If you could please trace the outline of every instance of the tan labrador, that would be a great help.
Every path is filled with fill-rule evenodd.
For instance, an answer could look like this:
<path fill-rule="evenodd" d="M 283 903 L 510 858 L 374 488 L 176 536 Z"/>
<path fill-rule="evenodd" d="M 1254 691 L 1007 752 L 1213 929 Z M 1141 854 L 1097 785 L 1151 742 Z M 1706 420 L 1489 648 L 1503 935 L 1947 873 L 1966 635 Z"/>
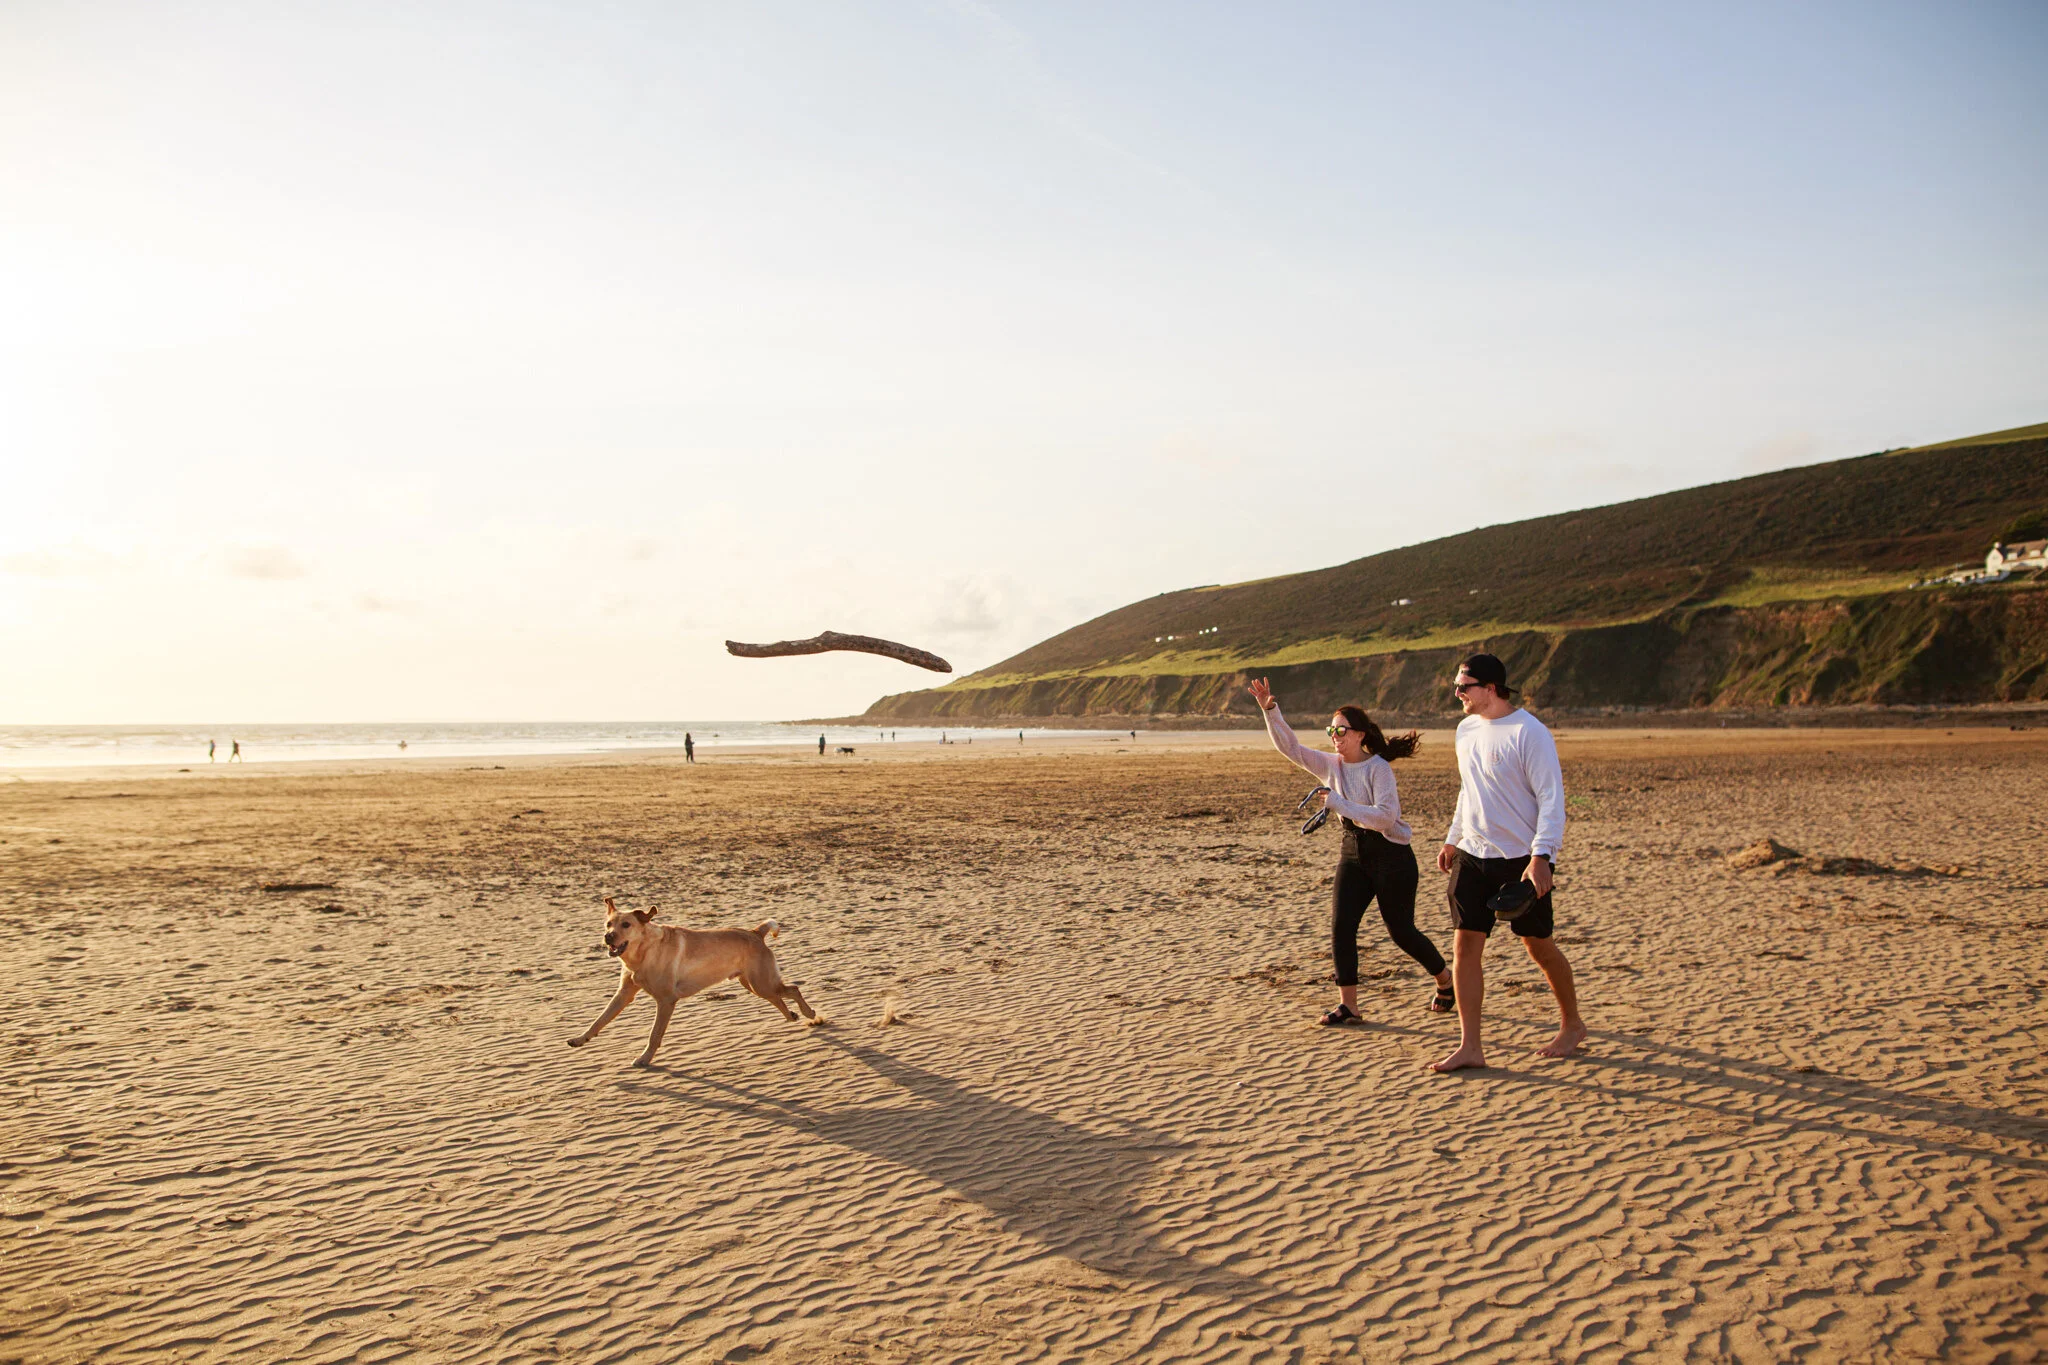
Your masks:
<path fill-rule="evenodd" d="M 779 935 L 780 925 L 770 919 L 754 929 L 695 930 L 651 924 L 658 910 L 622 912 L 608 896 L 605 941 L 609 954 L 621 961 L 622 973 L 618 990 L 595 1022 L 582 1035 L 568 1040 L 569 1047 L 581 1047 L 622 1012 L 643 988 L 655 999 L 659 1010 L 645 1049 L 633 1065 L 644 1068 L 652 1064 L 677 1002 L 710 986 L 737 977 L 750 992 L 774 1004 L 788 1021 L 796 1018 L 783 1001 L 794 1000 L 804 1017 L 815 1022 L 818 1017 L 796 986 L 782 981 L 766 938 Z"/>

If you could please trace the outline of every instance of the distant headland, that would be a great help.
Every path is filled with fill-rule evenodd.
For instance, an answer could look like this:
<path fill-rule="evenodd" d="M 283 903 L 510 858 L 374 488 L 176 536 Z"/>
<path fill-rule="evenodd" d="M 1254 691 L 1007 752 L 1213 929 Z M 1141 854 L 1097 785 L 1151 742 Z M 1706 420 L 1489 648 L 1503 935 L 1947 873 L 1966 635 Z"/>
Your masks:
<path fill-rule="evenodd" d="M 1316 570 L 1246 583 L 1166 592 L 1102 615 L 944 687 L 881 697 L 862 721 L 1044 721 L 1198 725 L 1249 723 L 1253 713 L 1245 682 L 1266 675 L 1298 716 L 1355 701 L 1373 710 L 1422 719 L 1451 711 L 1444 683 L 1459 656 L 1483 647 L 1504 658 L 1536 707 L 1558 712 L 1772 714 L 1811 708 L 2003 708 L 2048 702 L 2048 569 L 2029 543 L 2048 538 L 2048 423 L 1769 473 L 1612 505 L 1488 527 Z"/>

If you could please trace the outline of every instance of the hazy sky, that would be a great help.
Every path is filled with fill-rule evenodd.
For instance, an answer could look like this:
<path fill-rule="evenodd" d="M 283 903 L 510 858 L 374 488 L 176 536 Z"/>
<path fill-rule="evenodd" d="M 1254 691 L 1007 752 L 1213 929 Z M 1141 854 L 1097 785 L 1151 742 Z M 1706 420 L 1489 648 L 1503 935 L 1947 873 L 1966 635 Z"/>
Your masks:
<path fill-rule="evenodd" d="M 1084 618 L 1156 591 L 1310 569 L 1470 527 L 2048 417 L 2048 6 L 2026 4 L 1370 5 L 1031 3 L 49 3 L 3 0 L 0 49 L 0 722 L 778 717 L 842 713 L 937 678 L 881 659 L 728 660 L 720 642 L 841 630 L 893 635 L 978 668 Z"/>

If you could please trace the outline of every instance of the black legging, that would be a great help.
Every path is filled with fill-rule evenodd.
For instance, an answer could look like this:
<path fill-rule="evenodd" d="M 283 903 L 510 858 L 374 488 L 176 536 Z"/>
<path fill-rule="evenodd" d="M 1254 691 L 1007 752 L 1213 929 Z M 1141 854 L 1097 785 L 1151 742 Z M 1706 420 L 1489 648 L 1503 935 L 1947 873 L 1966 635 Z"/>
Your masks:
<path fill-rule="evenodd" d="M 1358 979 L 1357 932 L 1366 909 L 1376 897 L 1390 939 L 1434 977 L 1443 971 L 1446 964 L 1430 938 L 1415 926 L 1414 911 L 1419 875 L 1412 847 L 1393 843 L 1374 831 L 1347 826 L 1333 890 L 1332 943 L 1337 985 L 1356 986 Z"/>

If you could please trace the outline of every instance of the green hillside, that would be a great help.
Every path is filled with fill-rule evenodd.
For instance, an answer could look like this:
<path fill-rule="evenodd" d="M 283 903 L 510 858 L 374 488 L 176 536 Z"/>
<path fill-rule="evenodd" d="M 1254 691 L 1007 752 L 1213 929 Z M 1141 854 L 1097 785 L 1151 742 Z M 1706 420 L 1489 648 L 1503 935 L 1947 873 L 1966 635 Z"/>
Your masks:
<path fill-rule="evenodd" d="M 1981 559 L 1992 541 L 2048 519 L 2048 425 L 1776 472 L 1583 511 L 1489 527 L 1317 570 L 1247 583 L 1169 592 L 1114 610 L 941 689 L 881 699 L 868 713 L 876 717 L 1086 714 L 1212 714 L 1238 708 L 1236 679 L 1256 671 L 1311 670 L 1391 706 L 1405 689 L 1392 680 L 1481 642 L 1518 642 L 1526 677 L 1543 672 L 1555 705 L 1710 705 L 1775 699 L 1884 700 L 1882 682 L 1940 632 L 1930 620 L 1913 639 L 1887 637 L 1881 619 L 1902 614 L 1918 619 L 1964 593 L 2006 602 L 2018 589 L 1904 590 L 1925 573 Z M 1782 631 L 1795 618 L 1817 639 L 1849 629 L 1861 662 L 1845 664 L 1841 639 L 1804 665 L 1780 649 L 1773 664 L 1695 665 L 1706 672 L 1684 687 L 1644 681 L 1659 654 L 1712 621 L 1732 660 L 1750 632 Z M 1998 689 L 2032 696 L 2041 679 L 2027 680 L 2031 608 L 2009 622 L 2019 634 L 1990 652 L 2017 652 L 1987 675 L 1943 685 L 1950 694 Z M 1605 664 L 1570 660 L 1584 648 L 1635 641 Z M 1977 630 L 2004 638 L 2005 625 L 1979 620 Z M 1815 689 L 1798 671 L 1832 671 Z"/>

